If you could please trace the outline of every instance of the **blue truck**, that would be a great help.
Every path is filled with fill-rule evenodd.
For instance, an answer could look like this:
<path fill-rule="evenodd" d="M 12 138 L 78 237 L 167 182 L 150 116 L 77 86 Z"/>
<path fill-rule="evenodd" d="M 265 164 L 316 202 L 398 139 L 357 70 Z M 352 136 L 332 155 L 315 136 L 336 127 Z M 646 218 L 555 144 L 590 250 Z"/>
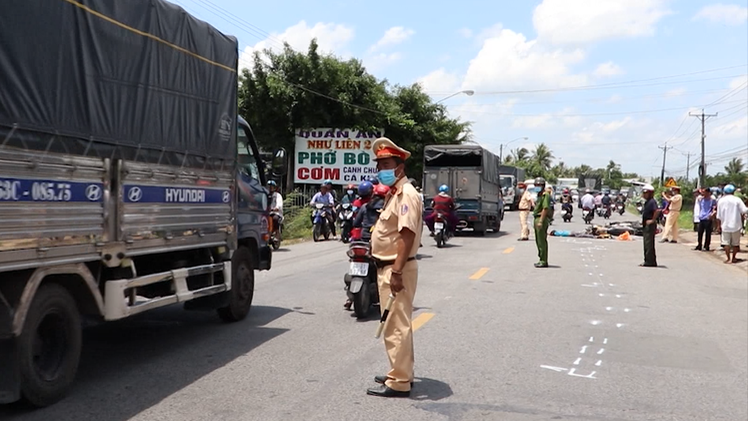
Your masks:
<path fill-rule="evenodd" d="M 265 168 L 249 124 L 237 115 L 237 40 L 190 16 L 180 8 L 162 0 L 82 1 L 8 0 L 0 14 L 0 37 L 3 41 L 0 93 L 0 404 L 22 399 L 34 406 L 49 406 L 63 397 L 73 383 L 81 354 L 82 318 L 101 322 L 121 319 L 164 306 L 181 303 L 188 309 L 214 309 L 225 322 L 245 319 L 253 302 L 255 270 L 270 270 L 273 255 L 267 243 L 269 222 L 266 177 L 282 177 L 287 167 L 285 150 L 276 150 L 271 166 Z"/>

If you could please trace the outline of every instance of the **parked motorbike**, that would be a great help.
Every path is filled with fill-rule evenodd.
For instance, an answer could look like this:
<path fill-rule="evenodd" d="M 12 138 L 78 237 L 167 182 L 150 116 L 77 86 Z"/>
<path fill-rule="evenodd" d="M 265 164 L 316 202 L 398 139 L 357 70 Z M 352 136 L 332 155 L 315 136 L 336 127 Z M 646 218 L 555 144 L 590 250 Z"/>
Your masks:
<path fill-rule="evenodd" d="M 594 214 L 593 210 L 588 208 L 584 208 L 582 212 L 583 219 L 585 223 L 586 224 L 590 224 L 594 216 Z"/>
<path fill-rule="evenodd" d="M 273 226 L 270 235 L 269 243 L 274 250 L 278 250 L 280 247 L 282 238 L 283 224 L 284 219 L 283 216 L 276 212 L 270 212 L 271 219 L 276 216 L 278 220 L 277 224 L 273 220 Z"/>
<path fill-rule="evenodd" d="M 351 236 L 351 230 L 353 226 L 354 216 L 353 206 L 349 203 L 342 203 L 340 211 L 338 214 L 339 223 L 340 227 L 341 239 L 344 243 L 349 243 Z"/>
<path fill-rule="evenodd" d="M 618 215 L 623 215 L 625 211 L 625 205 L 622 203 L 620 202 L 616 204 L 616 211 L 620 214 Z"/>
<path fill-rule="evenodd" d="M 570 222 L 572 218 L 573 214 L 573 208 L 571 204 L 572 203 L 565 203 L 563 204 L 562 205 L 561 211 L 562 217 L 564 222 Z"/>
<path fill-rule="evenodd" d="M 379 295 L 377 283 L 377 270 L 370 253 L 370 244 L 366 242 L 353 241 L 350 244 L 347 254 L 349 258 L 350 262 L 349 270 L 344 279 L 346 292 L 348 297 L 353 304 L 353 310 L 357 318 L 361 319 L 367 317 L 372 306 L 379 304 Z"/>
<path fill-rule="evenodd" d="M 610 205 L 605 205 L 603 206 L 604 210 L 603 215 L 604 219 L 609 219 L 612 214 L 612 209 Z"/>
<path fill-rule="evenodd" d="M 317 203 L 313 214 L 313 241 L 318 242 L 323 236 L 326 241 L 330 238 L 331 230 L 329 216 L 333 209 L 328 205 Z"/>

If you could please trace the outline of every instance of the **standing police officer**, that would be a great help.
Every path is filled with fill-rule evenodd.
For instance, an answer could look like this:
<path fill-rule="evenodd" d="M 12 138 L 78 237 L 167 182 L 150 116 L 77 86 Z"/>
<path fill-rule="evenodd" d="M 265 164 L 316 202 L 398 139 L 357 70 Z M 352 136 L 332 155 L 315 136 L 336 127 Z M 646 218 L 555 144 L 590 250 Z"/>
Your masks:
<path fill-rule="evenodd" d="M 548 267 L 548 250 L 547 233 L 550 223 L 550 219 L 552 211 L 552 206 L 549 193 L 545 191 L 546 182 L 544 178 L 539 177 L 535 179 L 534 187 L 538 195 L 533 213 L 534 219 L 534 228 L 536 244 L 538 250 L 539 262 L 534 265 L 537 268 L 544 268 Z"/>
<path fill-rule="evenodd" d="M 406 177 L 404 162 L 410 157 L 411 153 L 395 145 L 389 138 L 379 138 L 372 145 L 372 149 L 376 156 L 379 182 L 390 187 L 384 207 L 373 230 L 371 239 L 372 255 L 377 265 L 379 295 L 383 301 L 390 293 L 396 297 L 389 313 L 384 330 L 384 341 L 391 368 L 386 376 L 376 376 L 374 380 L 382 386 L 367 390 L 368 395 L 384 397 L 409 397 L 413 377 L 414 357 L 411 319 L 418 275 L 418 267 L 415 257 L 418 250 L 423 228 L 423 207 L 419 193 Z"/>

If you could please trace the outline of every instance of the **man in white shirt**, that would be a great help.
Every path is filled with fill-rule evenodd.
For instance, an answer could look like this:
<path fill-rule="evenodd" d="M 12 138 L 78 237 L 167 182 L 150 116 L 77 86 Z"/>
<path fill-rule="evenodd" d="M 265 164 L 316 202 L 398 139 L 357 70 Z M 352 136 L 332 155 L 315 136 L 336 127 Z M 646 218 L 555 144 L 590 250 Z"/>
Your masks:
<path fill-rule="evenodd" d="M 581 207 L 584 209 L 586 208 L 592 210 L 595 208 L 595 204 L 596 204 L 594 196 L 591 193 L 590 189 L 585 190 L 585 195 L 581 198 L 580 203 Z"/>
<path fill-rule="evenodd" d="M 734 196 L 735 186 L 729 183 L 723 190 L 724 195 L 719 200 L 717 204 L 717 218 L 719 221 L 721 229 L 721 241 L 722 245 L 725 249 L 727 259 L 724 263 L 737 263 L 736 255 L 739 250 L 740 246 L 741 229 L 743 224 L 743 216 L 748 212 L 748 208 L 743 201 Z"/>
<path fill-rule="evenodd" d="M 283 199 L 282 195 L 278 192 L 277 183 L 271 179 L 268 183 L 268 188 L 270 192 L 270 215 L 273 221 L 273 225 L 272 229 L 275 233 L 276 230 L 280 235 L 280 227 L 282 223 L 283 217 Z"/>

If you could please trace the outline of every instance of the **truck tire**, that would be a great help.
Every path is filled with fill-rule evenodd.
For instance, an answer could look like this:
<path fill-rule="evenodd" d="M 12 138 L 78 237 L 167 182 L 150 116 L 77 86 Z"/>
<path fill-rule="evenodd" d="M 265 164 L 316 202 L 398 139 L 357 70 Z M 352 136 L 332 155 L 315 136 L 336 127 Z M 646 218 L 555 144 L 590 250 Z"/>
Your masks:
<path fill-rule="evenodd" d="M 48 406 L 63 398 L 73 383 L 79 364 L 81 349 L 82 328 L 79 311 L 75 300 L 65 287 L 50 283 L 40 286 L 30 306 L 19 341 L 18 361 L 21 375 L 21 394 L 25 402 L 36 407 Z"/>
<path fill-rule="evenodd" d="M 244 319 L 250 311 L 254 292 L 254 263 L 249 249 L 242 246 L 237 249 L 232 258 L 232 286 L 229 292 L 229 305 L 217 310 L 219 317 L 226 322 L 236 322 Z"/>

